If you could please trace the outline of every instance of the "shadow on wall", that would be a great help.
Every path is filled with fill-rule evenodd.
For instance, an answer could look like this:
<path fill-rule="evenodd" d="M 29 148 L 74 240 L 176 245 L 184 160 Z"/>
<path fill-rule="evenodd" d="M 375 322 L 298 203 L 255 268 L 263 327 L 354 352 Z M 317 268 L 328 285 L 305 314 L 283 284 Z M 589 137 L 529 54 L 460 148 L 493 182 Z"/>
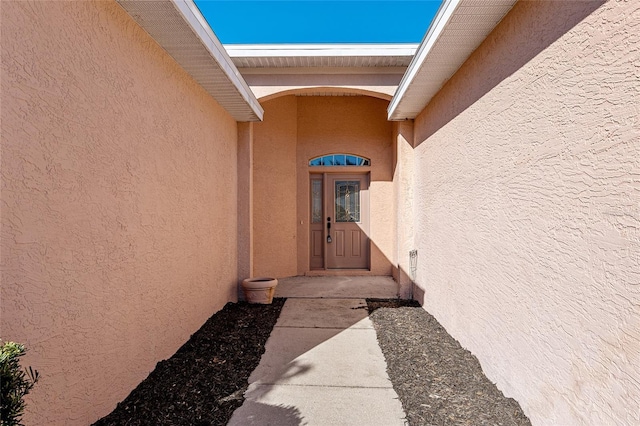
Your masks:
<path fill-rule="evenodd" d="M 518 2 L 497 27 L 512 26 L 518 27 L 519 31 L 508 31 L 509 34 L 517 34 L 517 39 L 507 39 L 504 35 L 505 31 L 493 31 L 457 72 L 444 86 L 426 107 L 424 115 L 430 117 L 424 123 L 414 142 L 414 149 L 503 81 L 552 44 L 606 2 L 606 0 L 556 1 Z M 522 17 L 536 16 L 537 20 L 532 24 L 531 18 L 523 21 Z M 481 62 L 481 67 L 469 65 Z M 429 114 L 432 110 L 440 113 Z M 452 86 L 457 89 L 448 90 Z M 502 54 L 496 55 L 496 50 Z"/>
<path fill-rule="evenodd" d="M 398 298 L 417 301 L 420 305 L 424 305 L 425 290 L 416 284 L 416 277 L 418 262 L 418 254 L 417 250 L 412 250 L 407 255 L 409 268 L 409 272 L 401 265 L 402 263 L 400 259 L 398 259 L 398 264 L 394 271 L 393 277 L 398 285 Z"/>

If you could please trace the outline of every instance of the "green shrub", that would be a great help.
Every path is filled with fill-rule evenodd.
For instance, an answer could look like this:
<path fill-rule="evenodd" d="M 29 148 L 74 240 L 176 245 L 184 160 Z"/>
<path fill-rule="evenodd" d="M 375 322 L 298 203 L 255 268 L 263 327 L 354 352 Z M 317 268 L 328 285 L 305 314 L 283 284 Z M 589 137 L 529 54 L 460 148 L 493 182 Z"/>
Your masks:
<path fill-rule="evenodd" d="M 25 404 L 23 397 L 28 394 L 39 378 L 39 373 L 31 368 L 21 370 L 19 362 L 19 358 L 25 354 L 26 350 L 23 344 L 11 342 L 4 342 L 0 347 L 0 386 L 1 390 L 0 401 L 0 426 L 14 426 L 21 425 L 20 421 L 25 409 Z"/>

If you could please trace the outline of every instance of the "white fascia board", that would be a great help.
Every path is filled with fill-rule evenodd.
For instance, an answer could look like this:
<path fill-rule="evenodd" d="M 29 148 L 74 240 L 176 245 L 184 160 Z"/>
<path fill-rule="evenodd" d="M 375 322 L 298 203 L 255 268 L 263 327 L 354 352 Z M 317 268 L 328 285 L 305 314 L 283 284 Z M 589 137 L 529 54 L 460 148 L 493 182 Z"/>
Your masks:
<path fill-rule="evenodd" d="M 233 63 L 231 59 L 220 42 L 195 4 L 192 0 L 171 0 L 175 8 L 182 16 L 184 20 L 192 29 L 229 79 L 231 83 L 235 86 L 239 93 L 262 122 L 264 111 L 257 99 Z"/>
<path fill-rule="evenodd" d="M 306 57 L 310 56 L 321 57 L 356 56 L 370 57 L 397 56 L 413 56 L 419 45 L 415 44 L 288 44 L 240 45 L 226 44 L 224 47 L 230 56 L 236 58 L 267 57 Z"/>
<path fill-rule="evenodd" d="M 297 67 L 275 68 L 246 68 L 240 67 L 239 70 L 243 76 L 256 75 L 373 75 L 404 75 L 407 67 L 394 66 L 396 67 Z"/>
<path fill-rule="evenodd" d="M 461 0 L 444 0 L 418 49 L 418 51 L 411 62 L 392 99 L 387 110 L 389 119 L 394 113 L 407 90 L 420 70 L 427 56 L 436 42 L 457 8 Z"/>

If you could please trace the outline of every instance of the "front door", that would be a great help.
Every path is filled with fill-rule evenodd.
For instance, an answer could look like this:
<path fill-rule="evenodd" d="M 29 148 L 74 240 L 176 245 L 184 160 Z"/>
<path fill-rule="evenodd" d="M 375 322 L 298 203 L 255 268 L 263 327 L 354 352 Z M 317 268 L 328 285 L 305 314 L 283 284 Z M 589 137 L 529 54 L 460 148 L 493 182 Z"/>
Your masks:
<path fill-rule="evenodd" d="M 312 212 L 310 250 L 310 265 L 312 269 L 369 269 L 369 207 L 368 174 L 331 174 L 327 173 L 322 175 L 311 175 L 311 208 Z M 322 221 L 318 220 L 318 213 L 321 209 L 323 213 Z"/>

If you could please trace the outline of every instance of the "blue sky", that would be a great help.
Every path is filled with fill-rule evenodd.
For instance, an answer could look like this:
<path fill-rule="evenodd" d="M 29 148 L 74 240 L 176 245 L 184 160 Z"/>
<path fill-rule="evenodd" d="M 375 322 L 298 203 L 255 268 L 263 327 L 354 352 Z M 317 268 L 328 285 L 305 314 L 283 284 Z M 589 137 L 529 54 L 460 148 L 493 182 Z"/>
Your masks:
<path fill-rule="evenodd" d="M 360 0 L 332 1 L 306 0 L 301 1 L 241 0 L 194 0 L 197 5 L 222 43 L 229 44 L 306 43 L 419 43 L 422 39 L 442 0 L 384 1 L 370 1 Z"/>

